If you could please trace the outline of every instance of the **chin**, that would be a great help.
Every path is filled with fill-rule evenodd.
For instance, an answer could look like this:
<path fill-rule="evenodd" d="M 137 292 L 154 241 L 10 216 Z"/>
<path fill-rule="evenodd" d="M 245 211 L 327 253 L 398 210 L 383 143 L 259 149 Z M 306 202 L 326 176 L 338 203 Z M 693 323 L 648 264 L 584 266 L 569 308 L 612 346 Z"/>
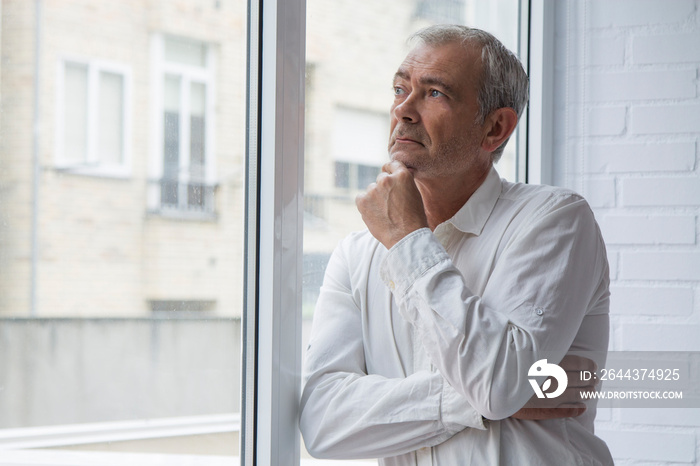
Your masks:
<path fill-rule="evenodd" d="M 403 151 L 397 151 L 393 153 L 390 153 L 390 160 L 393 161 L 398 161 L 404 164 L 404 165 L 411 166 L 413 165 L 411 161 L 412 157 L 411 157 Z"/>

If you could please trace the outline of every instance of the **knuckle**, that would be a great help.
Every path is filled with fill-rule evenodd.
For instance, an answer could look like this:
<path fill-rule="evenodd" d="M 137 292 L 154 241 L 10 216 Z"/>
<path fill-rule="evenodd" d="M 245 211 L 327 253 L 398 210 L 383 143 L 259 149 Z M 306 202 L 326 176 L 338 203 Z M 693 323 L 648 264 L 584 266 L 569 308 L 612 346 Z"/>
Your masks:
<path fill-rule="evenodd" d="M 410 172 L 406 169 L 403 168 L 398 170 L 395 172 L 395 176 L 399 179 L 398 180 L 403 182 L 408 181 L 411 177 L 411 176 Z"/>

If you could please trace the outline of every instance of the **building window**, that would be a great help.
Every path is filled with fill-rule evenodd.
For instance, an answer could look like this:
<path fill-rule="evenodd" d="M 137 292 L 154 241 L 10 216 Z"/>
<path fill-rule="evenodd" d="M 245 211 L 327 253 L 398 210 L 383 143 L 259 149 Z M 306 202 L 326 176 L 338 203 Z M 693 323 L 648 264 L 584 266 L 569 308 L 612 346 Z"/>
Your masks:
<path fill-rule="evenodd" d="M 214 67 L 212 49 L 206 44 L 192 40 L 165 36 L 157 38 L 160 58 L 160 68 L 157 85 L 162 89 L 156 118 L 159 129 L 157 164 L 155 187 L 158 195 L 153 196 L 152 208 L 162 213 L 177 213 L 214 214 L 214 197 L 216 185 L 214 179 L 214 162 L 212 149 L 213 127 L 213 85 Z"/>
<path fill-rule="evenodd" d="M 130 164 L 128 148 L 129 132 L 128 120 L 130 116 L 129 107 L 130 72 L 127 67 L 91 60 L 75 60 L 68 59 L 60 61 L 58 81 L 57 141 L 56 164 L 58 168 L 87 174 L 125 176 L 129 174 Z"/>
<path fill-rule="evenodd" d="M 376 178 L 381 171 L 381 167 L 374 165 L 369 165 L 354 163 L 335 161 L 335 187 L 340 188 L 354 190 L 365 190 L 368 185 L 376 181 Z"/>
<path fill-rule="evenodd" d="M 387 146 L 389 135 L 389 115 L 361 109 L 337 106 L 334 113 L 332 136 L 332 154 L 335 164 L 335 187 L 348 190 L 364 190 L 370 183 L 374 182 L 381 169 L 381 165 L 388 161 Z M 354 135 L 359 137 L 350 137 Z"/>
<path fill-rule="evenodd" d="M 465 0 L 418 0 L 416 4 L 415 17 L 433 22 L 444 23 L 452 23 L 456 21 L 460 21 L 464 18 L 465 12 Z"/>

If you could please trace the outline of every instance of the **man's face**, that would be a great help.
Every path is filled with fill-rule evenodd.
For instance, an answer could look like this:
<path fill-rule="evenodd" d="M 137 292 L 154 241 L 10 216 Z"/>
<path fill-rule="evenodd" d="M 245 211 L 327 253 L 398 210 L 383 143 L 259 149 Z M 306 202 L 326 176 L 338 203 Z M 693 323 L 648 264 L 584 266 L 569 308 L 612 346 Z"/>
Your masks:
<path fill-rule="evenodd" d="M 404 163 L 413 173 L 416 180 L 425 180 L 459 175 L 478 165 L 490 162 L 490 154 L 480 150 L 482 135 L 481 127 L 477 121 L 478 108 L 477 93 L 481 63 L 480 54 L 456 42 L 435 47 L 423 45 L 417 47 L 410 52 L 395 75 L 394 84 L 395 99 L 391 109 L 391 132 L 389 144 L 390 158 Z"/>

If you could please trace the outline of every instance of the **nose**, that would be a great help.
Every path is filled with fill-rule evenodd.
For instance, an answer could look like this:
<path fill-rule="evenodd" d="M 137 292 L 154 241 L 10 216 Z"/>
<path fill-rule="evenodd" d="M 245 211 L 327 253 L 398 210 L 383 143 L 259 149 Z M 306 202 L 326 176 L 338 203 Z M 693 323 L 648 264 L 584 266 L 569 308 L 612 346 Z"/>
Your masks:
<path fill-rule="evenodd" d="M 406 123 L 417 123 L 420 119 L 420 115 L 413 94 L 409 94 L 407 97 L 395 105 L 393 109 L 394 116 L 396 120 L 400 120 Z"/>

